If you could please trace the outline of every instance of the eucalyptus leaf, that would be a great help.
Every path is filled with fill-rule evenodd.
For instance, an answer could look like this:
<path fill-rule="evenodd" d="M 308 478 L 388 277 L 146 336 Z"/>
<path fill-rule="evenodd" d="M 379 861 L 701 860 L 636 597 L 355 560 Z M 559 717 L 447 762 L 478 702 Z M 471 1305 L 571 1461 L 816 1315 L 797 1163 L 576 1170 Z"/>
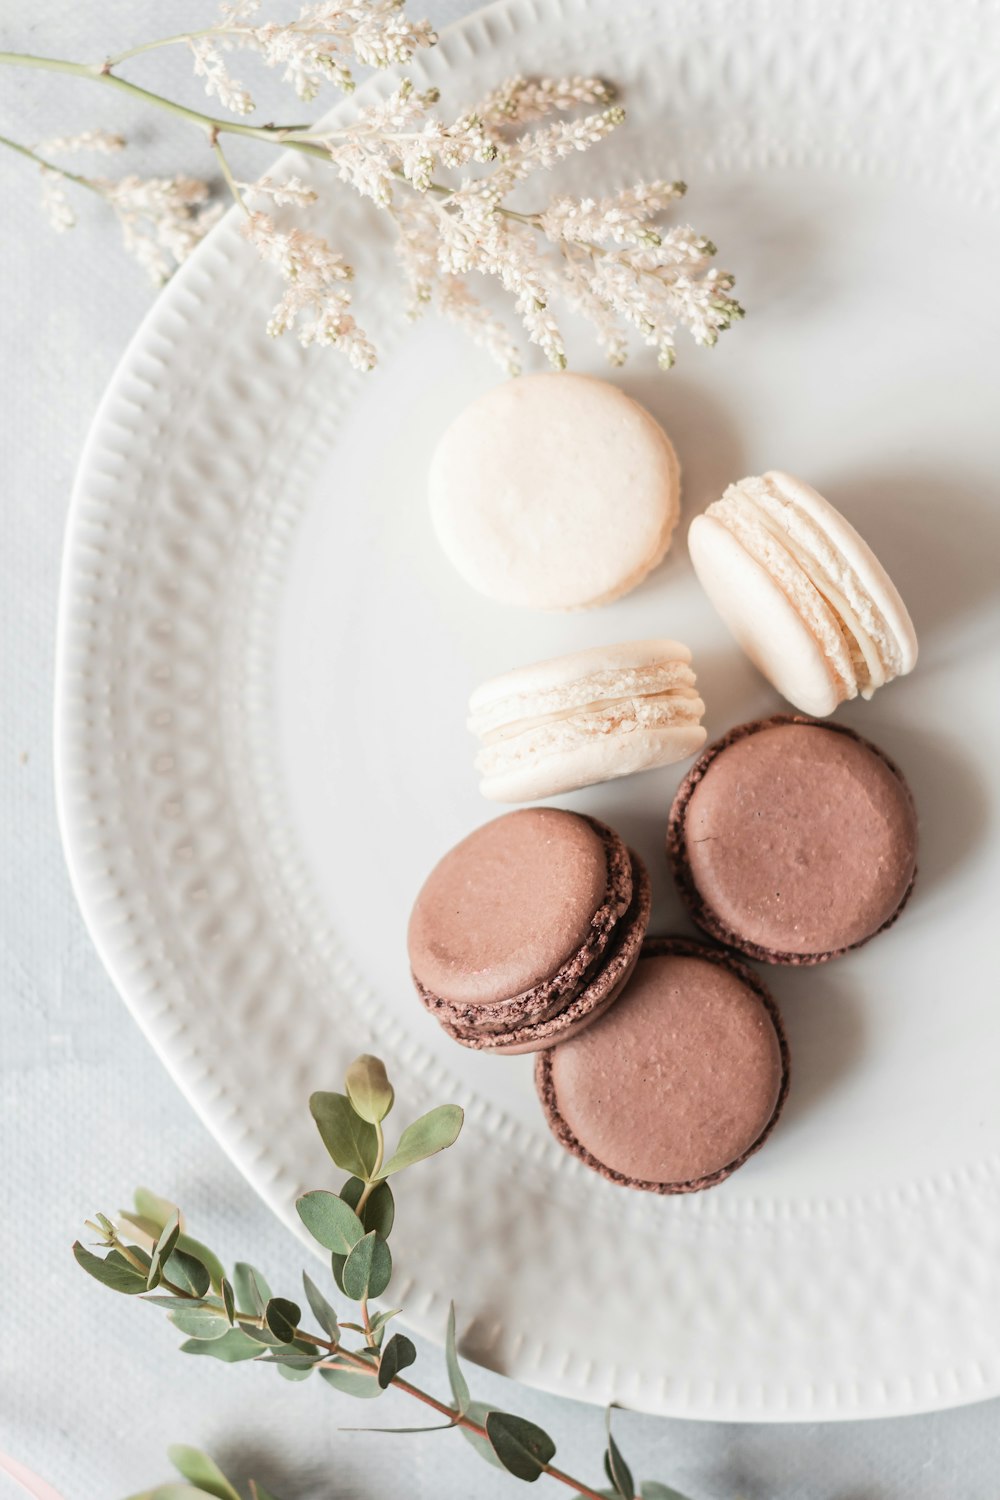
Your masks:
<path fill-rule="evenodd" d="M 218 1500 L 240 1500 L 239 1494 L 210 1457 L 199 1449 L 183 1445 L 173 1445 L 166 1450 L 169 1460 L 179 1472 L 203 1493 L 214 1497 Z"/>
<path fill-rule="evenodd" d="M 336 1314 L 333 1308 L 306 1272 L 303 1272 L 303 1285 L 309 1305 L 323 1332 L 333 1341 L 337 1341 L 340 1333 Z"/>
<path fill-rule="evenodd" d="M 313 1237 L 326 1248 L 346 1256 L 364 1235 L 365 1231 L 361 1221 L 348 1203 L 333 1193 L 322 1191 L 311 1191 L 299 1197 L 295 1205 L 300 1218 Z"/>
<path fill-rule="evenodd" d="M 388 1079 L 384 1065 L 380 1059 L 368 1054 L 362 1054 L 349 1066 L 345 1082 L 347 1094 L 355 1111 L 365 1121 L 374 1124 L 383 1120 L 391 1111 L 394 1100 L 394 1091 Z"/>
<path fill-rule="evenodd" d="M 211 1249 L 182 1230 L 177 1241 L 177 1249 L 200 1262 L 207 1269 L 213 1289 L 218 1293 L 225 1275 L 222 1263 Z"/>
<path fill-rule="evenodd" d="M 182 1303 L 168 1314 L 169 1319 L 179 1331 L 192 1338 L 202 1340 L 213 1340 L 221 1338 L 230 1330 L 223 1310 L 209 1307 L 190 1308 Z"/>
<path fill-rule="evenodd" d="M 415 1346 L 404 1334 L 394 1334 L 382 1351 L 377 1378 L 379 1385 L 384 1389 L 389 1386 L 397 1374 L 414 1363 L 417 1356 Z"/>
<path fill-rule="evenodd" d="M 348 1296 L 359 1302 L 368 1297 L 378 1297 L 384 1292 L 391 1278 L 392 1263 L 388 1244 L 373 1231 L 361 1239 L 351 1251 L 344 1264 L 342 1273 L 344 1289 Z"/>
<path fill-rule="evenodd" d="M 310 1109 L 326 1149 L 337 1166 L 343 1170 L 366 1179 L 371 1175 L 378 1152 L 378 1137 L 374 1126 L 361 1118 L 355 1111 L 345 1094 L 317 1092 L 310 1096 Z"/>
<path fill-rule="evenodd" d="M 369 1326 L 372 1334 L 377 1334 L 383 1331 L 387 1323 L 401 1312 L 402 1308 L 394 1308 L 377 1312 L 371 1316 Z"/>
<path fill-rule="evenodd" d="M 635 1488 L 631 1473 L 614 1439 L 609 1432 L 608 1437 L 608 1447 L 604 1456 L 605 1471 L 614 1489 L 615 1494 L 625 1500 L 635 1500 Z"/>
<path fill-rule="evenodd" d="M 301 1315 L 298 1305 L 285 1298 L 271 1298 L 266 1305 L 264 1315 L 268 1329 L 281 1343 L 286 1344 L 293 1342 Z"/>
<path fill-rule="evenodd" d="M 239 1330 L 248 1338 L 257 1343 L 273 1348 L 281 1346 L 284 1341 L 279 1339 L 266 1327 L 258 1327 L 245 1323 L 238 1323 Z"/>
<path fill-rule="evenodd" d="M 113 1250 L 104 1260 L 93 1254 L 76 1241 L 72 1247 L 74 1256 L 80 1266 L 92 1277 L 108 1288 L 127 1295 L 135 1295 L 146 1291 L 146 1276 L 138 1272 Z"/>
<path fill-rule="evenodd" d="M 134 1205 L 136 1213 L 154 1226 L 153 1239 L 157 1236 L 175 1215 L 179 1222 L 182 1217 L 178 1206 L 144 1187 L 137 1187 L 134 1193 Z"/>
<path fill-rule="evenodd" d="M 448 1377 L 453 1397 L 460 1413 L 466 1413 L 470 1405 L 470 1390 L 459 1365 L 456 1341 L 456 1318 L 454 1302 L 450 1304 L 446 1330 L 445 1354 Z"/>
<path fill-rule="evenodd" d="M 259 1317 L 263 1315 L 266 1302 L 271 1298 L 271 1291 L 264 1277 L 249 1263 L 238 1262 L 234 1265 L 232 1278 L 238 1308 L 242 1311 Z"/>
<path fill-rule="evenodd" d="M 230 1282 L 224 1277 L 221 1283 L 221 1294 L 227 1319 L 231 1327 L 235 1325 L 235 1297 L 234 1290 Z"/>
<path fill-rule="evenodd" d="M 343 1370 L 324 1368 L 319 1371 L 321 1378 L 334 1388 L 343 1393 L 361 1399 L 371 1399 L 380 1396 L 382 1392 L 374 1373 L 370 1376 L 353 1370 Z"/>
<path fill-rule="evenodd" d="M 396 1435 L 413 1435 L 451 1429 L 456 1425 L 454 1421 L 424 1426 L 402 1427 L 377 1427 L 373 1426 L 355 1427 L 343 1427 L 338 1430 L 349 1432 L 369 1432 Z"/>
<path fill-rule="evenodd" d="M 276 1364 L 295 1370 L 308 1370 L 314 1367 L 317 1361 L 324 1356 L 315 1353 L 307 1354 L 288 1347 L 277 1349 L 261 1358 L 261 1363 L 268 1364 Z"/>
<path fill-rule="evenodd" d="M 211 1283 L 210 1273 L 203 1262 L 180 1248 L 179 1244 L 163 1265 L 163 1277 L 172 1283 L 192 1293 L 195 1297 L 202 1298 L 208 1293 Z"/>
<path fill-rule="evenodd" d="M 262 1346 L 256 1341 L 251 1339 L 239 1328 L 225 1329 L 221 1337 L 213 1340 L 197 1339 L 189 1339 L 180 1346 L 181 1351 L 189 1354 L 206 1355 L 225 1362 L 238 1362 L 259 1358 Z"/>
<path fill-rule="evenodd" d="M 486 1417 L 485 1424 L 488 1438 L 502 1466 L 516 1477 L 528 1482 L 535 1482 L 544 1471 L 544 1467 L 555 1456 L 556 1446 L 547 1433 L 536 1425 L 520 1417 L 492 1410 Z"/>
<path fill-rule="evenodd" d="M 153 1489 L 131 1496 L 128 1500 L 192 1500 L 192 1496 L 205 1492 L 194 1491 L 188 1484 L 175 1481 L 171 1481 Z"/>
<path fill-rule="evenodd" d="M 343 1279 L 343 1272 L 347 1257 L 339 1255 L 334 1251 L 331 1255 L 331 1271 L 338 1290 L 347 1295 Z"/>
<path fill-rule="evenodd" d="M 300 1381 L 308 1378 L 312 1371 L 312 1366 L 308 1364 L 294 1365 L 277 1362 L 277 1373 L 288 1381 Z M 265 1359 L 265 1363 L 271 1362 Z"/>
<path fill-rule="evenodd" d="M 480 1456 L 497 1468 L 504 1467 L 487 1438 L 464 1427 L 459 1427 L 459 1431 Z M 469 1402 L 464 1415 L 480 1426 L 485 1426 L 487 1418 L 492 1409 L 485 1403 L 473 1400 Z"/>
<path fill-rule="evenodd" d="M 394 1221 L 394 1199 L 389 1183 L 382 1181 L 375 1186 L 360 1213 L 361 1221 L 365 1232 L 376 1230 L 385 1240 L 389 1237 Z M 351 1176 L 343 1186 L 340 1196 L 353 1209 L 357 1209 L 366 1184 L 361 1179 Z"/>
<path fill-rule="evenodd" d="M 163 1266 L 175 1249 L 180 1234 L 179 1215 L 174 1215 L 162 1229 L 154 1247 L 147 1276 L 147 1290 L 153 1291 L 160 1281 Z"/>
<path fill-rule="evenodd" d="M 186 1309 L 209 1308 L 215 1308 L 221 1313 L 225 1311 L 215 1298 L 180 1298 L 174 1294 L 165 1293 L 145 1294 L 142 1299 L 145 1304 L 166 1307 L 170 1309 L 182 1308 Z"/>
<path fill-rule="evenodd" d="M 437 1153 L 453 1144 L 461 1130 L 464 1119 L 464 1111 L 457 1105 L 441 1105 L 422 1116 L 403 1131 L 395 1152 L 381 1170 L 381 1175 L 387 1177 Z"/>

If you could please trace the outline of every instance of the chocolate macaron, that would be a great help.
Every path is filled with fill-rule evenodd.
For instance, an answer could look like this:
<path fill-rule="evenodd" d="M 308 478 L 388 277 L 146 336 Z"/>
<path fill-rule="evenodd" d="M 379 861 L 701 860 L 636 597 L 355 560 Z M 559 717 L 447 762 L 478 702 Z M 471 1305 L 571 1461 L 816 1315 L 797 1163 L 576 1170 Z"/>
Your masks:
<path fill-rule="evenodd" d="M 573 1034 L 608 1009 L 634 966 L 649 921 L 650 889 L 646 868 L 614 831 L 592 818 L 545 807 L 515 811 L 485 824 L 453 848 L 432 871 L 416 899 L 409 924 L 408 947 L 412 974 L 419 998 L 448 1034 L 468 1048 L 505 1053 L 532 1052 Z"/>
<path fill-rule="evenodd" d="M 647 938 L 633 975 L 614 1008 L 576 1038 L 542 1052 L 536 1060 L 536 1085 L 549 1126 L 566 1150 L 607 1179 L 624 1186 L 665 1195 L 699 1191 L 724 1181 L 763 1144 L 779 1116 L 788 1088 L 788 1051 L 779 1012 L 759 979 L 733 956 L 683 938 Z"/>
<path fill-rule="evenodd" d="M 714 938 L 762 962 L 806 966 L 826 961 L 861 945 L 895 921 L 910 895 L 916 873 L 917 821 L 913 798 L 899 770 L 880 749 L 846 727 L 792 714 L 740 725 L 703 751 L 680 786 L 669 815 L 667 849 L 677 883 L 695 921 Z"/>

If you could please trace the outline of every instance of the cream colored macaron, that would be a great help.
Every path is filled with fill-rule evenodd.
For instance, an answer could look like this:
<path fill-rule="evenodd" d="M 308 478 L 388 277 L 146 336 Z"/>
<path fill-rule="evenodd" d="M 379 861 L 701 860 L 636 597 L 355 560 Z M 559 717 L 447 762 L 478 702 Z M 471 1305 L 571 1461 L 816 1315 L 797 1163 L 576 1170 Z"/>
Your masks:
<path fill-rule="evenodd" d="M 707 735 L 699 722 L 706 708 L 698 694 L 689 649 L 675 641 L 656 639 L 590 649 L 517 669 L 484 683 L 471 697 L 468 725 L 482 743 L 476 762 L 482 795 L 499 802 L 531 801 L 681 760 L 701 749 Z"/>
<path fill-rule="evenodd" d="M 742 648 L 772 685 L 797 708 L 817 716 L 829 715 L 840 702 L 859 695 L 868 700 L 880 686 L 911 671 L 917 659 L 917 638 L 907 609 L 887 573 L 861 536 L 816 490 L 787 473 L 773 471 L 738 481 L 690 525 L 688 544 L 695 571 L 708 596 Z"/>
<path fill-rule="evenodd" d="M 479 592 L 500 603 L 547 610 L 574 610 L 607 603 L 632 589 L 663 559 L 679 515 L 679 465 L 670 440 L 651 416 L 617 387 L 595 378 L 561 372 L 550 372 L 508 380 L 468 406 L 445 432 L 433 457 L 429 478 L 430 513 L 441 547 L 462 577 Z"/>

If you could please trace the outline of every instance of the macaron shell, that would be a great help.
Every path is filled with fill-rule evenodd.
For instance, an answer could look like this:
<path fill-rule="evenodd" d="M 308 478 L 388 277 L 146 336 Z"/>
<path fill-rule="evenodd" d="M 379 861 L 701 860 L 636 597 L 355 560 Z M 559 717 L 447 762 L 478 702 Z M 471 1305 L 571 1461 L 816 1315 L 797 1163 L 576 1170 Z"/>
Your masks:
<path fill-rule="evenodd" d="M 917 822 L 912 798 L 903 776 L 882 750 L 848 728 L 791 714 L 738 725 L 699 756 L 678 789 L 668 820 L 667 851 L 678 889 L 695 922 L 713 938 L 760 962 L 785 965 L 812 965 L 827 962 L 870 940 L 894 923 L 908 902 L 916 876 Z M 747 760 L 746 750 L 764 757 Z"/>
<path fill-rule="evenodd" d="M 432 519 L 440 544 L 457 571 L 478 591 L 501 603 L 550 610 L 574 610 L 607 602 L 634 587 L 665 556 L 679 513 L 679 465 L 670 440 L 650 415 L 615 386 L 590 377 L 558 372 L 521 377 L 493 389 L 461 413 L 443 436 L 430 466 L 429 490 Z"/>
<path fill-rule="evenodd" d="M 442 1023 L 444 1030 L 456 1041 L 473 1050 L 512 1055 L 535 1053 L 575 1036 L 603 1015 L 619 997 L 639 958 L 648 925 L 651 908 L 651 885 L 648 872 L 637 854 L 629 849 L 632 872 L 633 901 L 616 929 L 613 942 L 601 957 L 588 984 L 559 1011 L 541 1021 L 527 1021 L 521 1026 L 510 1026 L 504 1034 L 476 1034 Z"/>
<path fill-rule="evenodd" d="M 579 734 L 568 726 L 562 746 L 541 757 L 524 759 L 504 772 L 485 777 L 480 784 L 480 792 L 490 800 L 506 803 L 535 801 L 620 777 L 674 763 L 696 753 L 705 743 L 706 731 L 700 724 L 693 722 L 661 728 L 635 729 L 603 735 Z"/>
<path fill-rule="evenodd" d="M 593 938 L 594 920 L 608 895 L 609 863 L 603 826 L 577 815 L 557 809 L 539 807 L 507 815 L 482 826 L 448 852 L 429 875 L 415 901 L 408 930 L 408 951 L 414 976 L 425 990 L 448 1004 L 479 1007 L 520 995 L 547 980 Z M 621 908 L 608 917 L 617 921 L 632 896 L 630 880 L 621 893 Z"/>
<path fill-rule="evenodd" d="M 707 514 L 695 517 L 688 532 L 688 545 L 695 572 L 710 601 L 744 652 L 781 695 L 802 711 L 821 718 L 827 716 L 849 695 L 838 681 L 825 651 L 782 588 L 723 525 Z"/>
<path fill-rule="evenodd" d="M 816 490 L 805 482 L 783 471 L 770 471 L 764 477 L 771 480 L 778 489 L 802 509 L 822 530 L 856 575 L 894 636 L 901 661 L 899 676 L 912 671 L 917 661 L 918 643 L 913 623 L 903 600 L 888 573 L 867 542 L 836 508 Z"/>
<path fill-rule="evenodd" d="M 668 1196 L 698 1191 L 723 1181 L 761 1147 L 776 1123 L 787 1094 L 789 1071 L 787 1042 L 777 1007 L 756 976 L 731 956 L 685 939 L 647 939 L 636 972 L 613 1010 L 574 1042 L 541 1052 L 536 1062 L 536 1085 L 548 1123 L 562 1146 L 594 1171 L 620 1185 Z"/>

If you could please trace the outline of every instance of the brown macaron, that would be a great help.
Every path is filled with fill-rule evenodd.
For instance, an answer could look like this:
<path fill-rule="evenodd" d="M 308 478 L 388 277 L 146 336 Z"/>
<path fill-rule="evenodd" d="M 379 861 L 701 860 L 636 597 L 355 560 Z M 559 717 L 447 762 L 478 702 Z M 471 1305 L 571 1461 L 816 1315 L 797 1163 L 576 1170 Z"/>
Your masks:
<path fill-rule="evenodd" d="M 698 1191 L 723 1182 L 764 1143 L 779 1115 L 787 1093 L 789 1070 L 787 1045 L 778 1009 L 757 976 L 731 955 L 683 938 L 647 938 L 633 975 L 613 1009 L 576 1038 L 540 1053 L 536 1061 L 536 1085 L 549 1126 L 564 1148 L 590 1168 L 617 1184 L 667 1196 Z"/>
<path fill-rule="evenodd" d="M 435 867 L 416 898 L 409 924 L 408 947 L 412 974 L 419 998 L 450 1036 L 471 1049 L 507 1053 L 533 1052 L 577 1032 L 603 1012 L 616 997 L 636 961 L 649 918 L 650 888 L 646 868 L 614 831 L 592 818 L 546 807 L 518 810 L 487 823 L 454 847 Z"/>
<path fill-rule="evenodd" d="M 916 872 L 917 820 L 912 796 L 900 771 L 880 749 L 846 727 L 797 715 L 780 715 L 738 726 L 703 752 L 680 785 L 669 815 L 667 849 L 677 883 L 695 921 L 714 938 L 763 963 L 797 965 L 819 964 L 859 946 L 894 922 L 909 898 Z"/>

